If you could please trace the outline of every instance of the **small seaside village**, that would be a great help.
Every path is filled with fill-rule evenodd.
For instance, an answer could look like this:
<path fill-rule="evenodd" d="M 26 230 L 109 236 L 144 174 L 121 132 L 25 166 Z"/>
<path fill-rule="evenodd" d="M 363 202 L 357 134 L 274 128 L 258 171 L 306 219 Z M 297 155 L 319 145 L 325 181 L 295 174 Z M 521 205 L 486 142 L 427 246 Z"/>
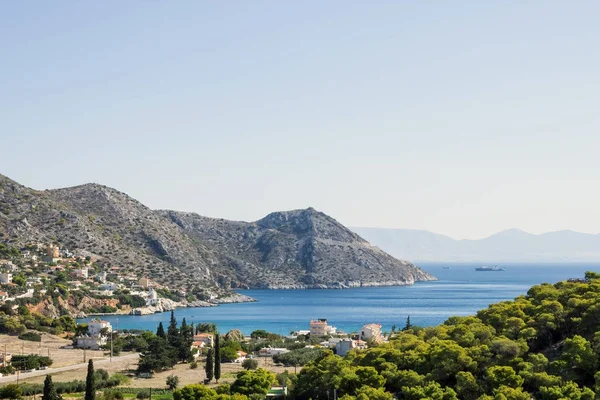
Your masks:
<path fill-rule="evenodd" d="M 82 310 L 77 317 L 84 317 L 88 314 L 108 314 L 113 313 L 146 314 L 173 309 L 173 296 L 178 300 L 186 300 L 187 292 L 184 288 L 173 289 L 157 283 L 146 277 L 129 272 L 123 272 L 119 266 L 96 265 L 91 257 L 76 256 L 68 250 L 52 244 L 34 243 L 20 250 L 20 260 L 5 258 L 0 260 L 0 303 L 28 298 L 46 294 L 50 286 L 57 293 L 62 293 L 82 291 L 96 298 L 104 300 L 124 292 L 131 296 L 135 296 L 137 301 L 132 304 L 123 304 L 134 307 L 124 307 L 117 309 L 106 302 L 99 307 Z M 158 295 L 160 291 L 168 293 L 168 297 Z"/>
<path fill-rule="evenodd" d="M 199 301 L 186 293 L 185 289 L 168 287 L 157 283 L 145 276 L 124 271 L 117 266 L 98 265 L 91 257 L 79 256 L 54 244 L 34 243 L 18 250 L 3 245 L 0 252 L 0 334 L 17 335 L 20 341 L 31 340 L 40 342 L 39 348 L 27 353 L 21 343 L 20 352 L 11 346 L 12 351 L 0 347 L 0 379 L 20 378 L 27 379 L 28 374 L 48 370 L 56 359 L 48 347 L 48 357 L 43 356 L 42 341 L 49 341 L 40 334 L 44 332 L 69 340 L 51 351 L 63 360 L 70 358 L 66 352 L 83 352 L 83 361 L 92 357 L 112 358 L 127 352 L 142 352 L 145 347 L 125 344 L 148 339 L 142 330 L 120 330 L 101 317 L 105 315 L 124 314 L 142 315 L 175 310 L 179 307 L 196 305 Z M 307 329 L 295 331 L 283 336 L 257 330 L 248 336 L 232 331 L 223 336 L 231 344 L 220 361 L 241 367 L 256 361 L 272 368 L 300 368 L 324 348 L 344 357 L 352 349 L 362 350 L 387 340 L 380 324 L 370 323 L 363 326 L 358 332 L 348 333 L 339 330 L 324 318 L 307 321 Z M 213 324 L 203 323 L 190 326 L 189 352 L 191 365 L 206 363 L 208 354 L 217 346 L 218 334 Z M 78 324 L 67 312 L 79 318 L 94 317 L 87 322 Z M 272 393 L 283 393 L 281 387 L 273 386 Z M 208 293 L 206 300 L 210 301 L 213 294 Z"/>

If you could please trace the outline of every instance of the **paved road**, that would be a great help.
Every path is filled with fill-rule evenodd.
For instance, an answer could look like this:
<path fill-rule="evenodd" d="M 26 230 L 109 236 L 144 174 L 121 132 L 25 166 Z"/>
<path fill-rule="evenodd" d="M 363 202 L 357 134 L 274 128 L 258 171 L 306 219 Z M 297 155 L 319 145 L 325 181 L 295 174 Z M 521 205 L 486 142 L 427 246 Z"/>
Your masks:
<path fill-rule="evenodd" d="M 20 373 L 19 378 L 21 380 L 33 377 L 42 376 L 50 374 L 83 368 L 87 368 L 88 363 L 82 363 L 61 367 L 53 368 L 49 368 L 45 370 L 37 370 L 32 372 L 24 373 Z M 133 359 L 137 359 L 140 354 L 137 353 L 121 356 L 113 357 L 113 362 L 124 360 Z M 12 375 L 0 378 L 0 384 L 16 381 L 17 379 L 17 374 Z M 107 359 L 94 360 L 94 367 L 110 363 L 110 358 L 105 358 Z"/>

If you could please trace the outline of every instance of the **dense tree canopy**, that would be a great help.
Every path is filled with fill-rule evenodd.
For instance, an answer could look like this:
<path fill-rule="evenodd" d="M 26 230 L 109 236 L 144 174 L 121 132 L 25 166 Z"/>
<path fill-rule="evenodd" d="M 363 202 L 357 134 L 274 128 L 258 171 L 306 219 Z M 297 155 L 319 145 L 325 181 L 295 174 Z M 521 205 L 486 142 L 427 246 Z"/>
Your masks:
<path fill-rule="evenodd" d="M 291 395 L 297 399 L 326 399 L 335 391 L 340 399 L 385 399 L 395 397 L 405 399 L 461 399 L 470 400 L 587 399 L 591 400 L 600 393 L 600 274 L 587 272 L 584 279 L 575 279 L 554 284 L 543 284 L 532 287 L 525 296 L 491 305 L 474 316 L 449 318 L 444 324 L 435 327 L 421 328 L 410 325 L 402 331 L 395 330 L 390 341 L 364 351 L 352 351 L 344 359 L 326 351 L 307 364 L 298 376 Z"/>

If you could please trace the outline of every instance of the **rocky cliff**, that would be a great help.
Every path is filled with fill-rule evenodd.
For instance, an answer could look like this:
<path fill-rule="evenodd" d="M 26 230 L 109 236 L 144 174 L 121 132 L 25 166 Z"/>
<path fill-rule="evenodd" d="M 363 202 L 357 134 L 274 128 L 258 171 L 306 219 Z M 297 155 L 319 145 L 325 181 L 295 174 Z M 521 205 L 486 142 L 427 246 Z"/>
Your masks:
<path fill-rule="evenodd" d="M 256 222 L 240 222 L 209 218 L 192 213 L 185 213 L 166 210 L 152 210 L 123 193 L 102 185 L 89 184 L 63 189 L 38 191 L 28 188 L 0 175 L 0 233 L 3 241 L 15 245 L 23 245 L 34 242 L 54 242 L 83 256 L 90 255 L 102 263 L 121 266 L 123 270 L 145 275 L 173 287 L 202 286 L 228 288 L 302 288 L 410 284 L 417 281 L 436 279 L 412 264 L 394 258 L 347 229 L 332 218 L 313 209 L 273 213 Z"/>

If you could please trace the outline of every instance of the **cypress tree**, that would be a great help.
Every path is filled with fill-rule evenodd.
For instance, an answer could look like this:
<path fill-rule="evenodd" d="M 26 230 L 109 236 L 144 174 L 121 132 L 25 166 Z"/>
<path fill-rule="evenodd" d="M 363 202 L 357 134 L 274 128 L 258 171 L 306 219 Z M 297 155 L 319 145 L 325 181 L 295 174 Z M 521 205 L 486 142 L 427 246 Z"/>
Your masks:
<path fill-rule="evenodd" d="M 94 370 L 93 361 L 90 359 L 88 364 L 88 368 L 86 380 L 85 393 L 85 400 L 95 400 L 96 391 L 95 384 Z"/>
<path fill-rule="evenodd" d="M 162 322 L 160 322 L 158 326 L 156 334 L 157 336 L 162 338 L 166 338 L 166 336 Z"/>
<path fill-rule="evenodd" d="M 60 396 L 57 392 L 50 375 L 47 375 L 44 381 L 44 386 L 43 391 L 42 400 L 62 400 L 62 396 Z"/>
<path fill-rule="evenodd" d="M 209 348 L 207 356 L 205 369 L 206 375 L 206 377 L 209 382 L 213 379 L 214 373 L 214 350 L 211 348 Z"/>
<path fill-rule="evenodd" d="M 169 325 L 167 331 L 167 339 L 170 345 L 176 348 L 178 347 L 179 337 L 180 332 L 179 331 L 177 327 L 177 323 L 174 315 L 174 311 L 171 311 L 171 316 Z"/>
<path fill-rule="evenodd" d="M 405 331 L 409 330 L 413 327 L 412 326 L 410 319 L 410 315 L 408 315 L 405 326 L 402 330 Z"/>
<path fill-rule="evenodd" d="M 187 325 L 186 319 L 183 318 L 180 328 L 180 332 L 179 355 L 179 360 L 183 362 L 191 361 L 192 357 L 191 350 L 191 346 L 193 341 L 191 331 L 191 327 Z"/>
<path fill-rule="evenodd" d="M 221 352 L 219 340 L 219 335 L 217 332 L 215 335 L 215 347 L 214 374 L 216 381 L 217 385 L 219 380 L 221 376 Z"/>

